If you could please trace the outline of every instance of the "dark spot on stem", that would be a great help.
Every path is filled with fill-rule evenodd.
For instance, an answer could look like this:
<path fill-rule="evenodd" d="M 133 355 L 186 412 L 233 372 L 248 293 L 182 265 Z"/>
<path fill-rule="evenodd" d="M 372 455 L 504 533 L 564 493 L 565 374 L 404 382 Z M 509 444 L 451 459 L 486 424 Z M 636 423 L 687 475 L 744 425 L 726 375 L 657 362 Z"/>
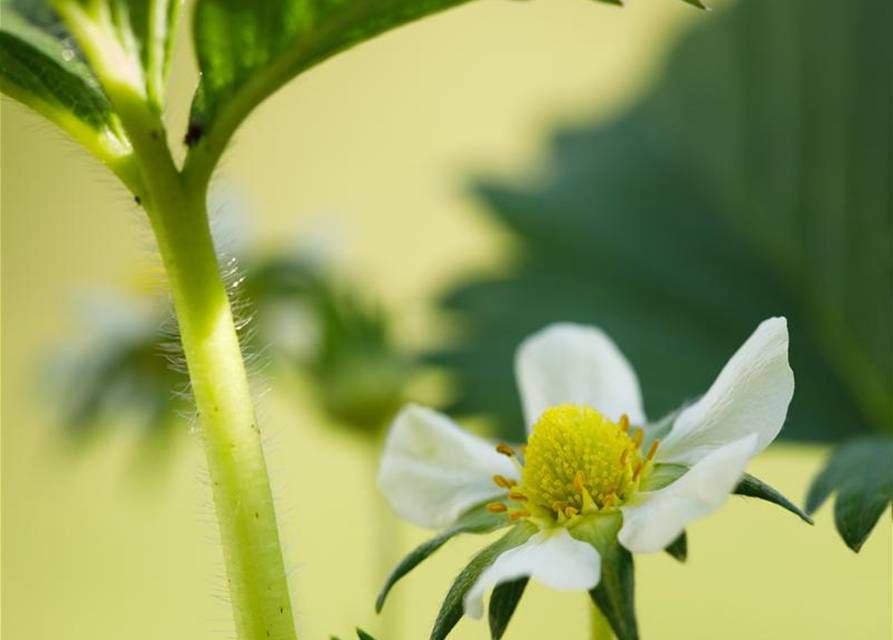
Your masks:
<path fill-rule="evenodd" d="M 196 121 L 190 121 L 184 139 L 184 144 L 188 147 L 192 147 L 196 145 L 202 137 L 204 133 L 204 128 L 202 124 Z"/>
<path fill-rule="evenodd" d="M 136 195 L 134 197 L 135 202 L 139 207 L 142 203 L 142 201 L 140 197 L 141 196 Z"/>

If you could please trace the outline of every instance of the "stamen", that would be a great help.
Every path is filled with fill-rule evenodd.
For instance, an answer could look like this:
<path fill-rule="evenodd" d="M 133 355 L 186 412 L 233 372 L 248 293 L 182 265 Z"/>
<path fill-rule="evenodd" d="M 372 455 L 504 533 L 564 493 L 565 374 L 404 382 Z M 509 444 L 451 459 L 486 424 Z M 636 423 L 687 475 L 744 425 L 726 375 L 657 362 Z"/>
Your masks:
<path fill-rule="evenodd" d="M 638 477 L 643 467 L 643 462 L 639 461 L 635 468 L 632 478 L 634 482 Z"/>
<path fill-rule="evenodd" d="M 644 436 L 644 432 L 642 428 L 637 428 L 634 433 L 633 438 L 633 442 L 636 448 L 640 446 Z"/>
<path fill-rule="evenodd" d="M 508 508 L 505 504 L 501 503 L 489 503 L 486 508 L 492 513 L 502 513 L 507 512 Z"/>
<path fill-rule="evenodd" d="M 620 457 L 620 463 L 621 465 L 625 465 L 629 454 L 629 449 L 624 449 L 621 454 Z"/>
<path fill-rule="evenodd" d="M 560 502 L 554 502 L 552 506 L 552 510 L 557 513 L 561 513 L 565 509 L 564 505 Z"/>
<path fill-rule="evenodd" d="M 518 447 L 518 449 L 521 454 L 521 455 L 526 457 L 527 453 L 527 446 L 528 445 L 524 444 Z"/>
<path fill-rule="evenodd" d="M 513 521 L 523 518 L 530 517 L 531 513 L 526 510 L 520 510 L 509 513 L 509 517 L 512 522 Z"/>
<path fill-rule="evenodd" d="M 651 445 L 648 453 L 646 459 L 650 461 L 654 456 L 658 448 L 660 441 L 659 439 L 655 439 Z"/>
<path fill-rule="evenodd" d="M 565 514 L 567 518 L 572 518 L 578 514 L 578 510 L 575 508 L 570 506 L 565 508 L 564 513 Z"/>
<path fill-rule="evenodd" d="M 497 474 L 493 476 L 493 482 L 498 486 L 506 489 L 510 489 L 517 485 L 516 481 Z"/>
<path fill-rule="evenodd" d="M 507 445 L 503 443 L 498 443 L 495 448 L 497 452 L 508 457 L 515 457 L 515 452 L 512 448 Z"/>
<path fill-rule="evenodd" d="M 619 422 L 619 426 L 623 432 L 628 432 L 630 427 L 630 423 L 628 415 L 624 413 L 621 416 Z"/>
<path fill-rule="evenodd" d="M 530 499 L 524 494 L 519 492 L 511 492 L 508 496 L 509 499 L 513 501 L 526 502 Z"/>
<path fill-rule="evenodd" d="M 585 479 L 584 475 L 582 471 L 577 471 L 574 481 L 574 486 L 577 492 L 582 492 L 584 485 Z"/>
<path fill-rule="evenodd" d="M 613 503 L 615 496 L 614 492 L 609 492 L 605 497 L 603 501 L 603 507 L 601 508 L 609 508 Z"/>

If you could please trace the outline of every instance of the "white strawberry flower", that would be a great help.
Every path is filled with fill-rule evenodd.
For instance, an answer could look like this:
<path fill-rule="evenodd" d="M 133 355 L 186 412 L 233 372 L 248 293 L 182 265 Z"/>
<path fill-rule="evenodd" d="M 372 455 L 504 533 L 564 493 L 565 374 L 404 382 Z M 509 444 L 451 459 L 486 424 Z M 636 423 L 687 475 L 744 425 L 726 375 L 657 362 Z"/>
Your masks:
<path fill-rule="evenodd" d="M 784 422 L 795 386 L 788 360 L 788 331 L 784 317 L 765 320 L 727 363 L 707 393 L 669 419 L 650 426 L 646 420 L 638 379 L 632 367 L 609 337 L 597 328 L 571 324 L 554 324 L 527 338 L 517 350 L 515 367 L 527 428 L 527 443 L 516 448 L 490 442 L 466 432 L 443 414 L 415 405 L 406 406 L 394 420 L 382 455 L 378 484 L 397 514 L 420 527 L 445 530 L 429 547 L 419 547 L 395 572 L 381 596 L 379 605 L 392 584 L 455 533 L 491 531 L 499 526 L 515 525 L 508 535 L 465 569 L 445 602 L 453 611 L 439 637 L 445 636 L 457 619 L 455 597 L 461 595 L 461 612 L 476 618 L 483 614 L 483 596 L 492 587 L 530 578 L 556 589 L 595 591 L 603 572 L 603 556 L 622 546 L 621 554 L 659 552 L 674 543 L 690 523 L 717 510 L 743 479 L 748 462 L 775 440 Z M 773 496 L 750 493 L 780 503 L 785 499 L 763 484 Z"/>

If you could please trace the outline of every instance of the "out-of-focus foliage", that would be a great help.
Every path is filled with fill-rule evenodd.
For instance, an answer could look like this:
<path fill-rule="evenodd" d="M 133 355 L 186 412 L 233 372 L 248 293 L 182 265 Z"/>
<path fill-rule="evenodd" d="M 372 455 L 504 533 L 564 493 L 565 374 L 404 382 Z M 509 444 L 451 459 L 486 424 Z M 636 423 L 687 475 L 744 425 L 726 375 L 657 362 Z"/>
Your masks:
<path fill-rule="evenodd" d="M 112 421 L 133 420 L 150 437 L 170 435 L 170 427 L 188 414 L 191 406 L 187 399 L 188 379 L 181 367 L 173 364 L 171 360 L 176 357 L 176 349 L 171 342 L 174 338 L 164 313 L 135 306 L 124 301 L 115 300 L 94 304 L 87 309 L 84 325 L 89 327 L 89 332 L 80 344 L 66 346 L 51 360 L 49 370 L 50 382 L 57 392 L 52 395 L 61 404 L 58 408 L 68 433 L 76 437 L 86 437 Z"/>
<path fill-rule="evenodd" d="M 508 363 L 520 339 L 551 321 L 568 320 L 599 324 L 615 337 L 640 374 L 651 417 L 671 411 L 677 398 L 701 394 L 756 321 L 772 315 L 787 315 L 791 329 L 791 360 L 797 388 L 782 438 L 833 442 L 866 433 L 891 431 L 893 292 L 893 242 L 891 106 L 891 4 L 883 0 L 744 0 L 704 23 L 678 45 L 655 89 L 615 121 L 556 135 L 545 174 L 535 186 L 479 183 L 477 189 L 496 219 L 514 234 L 518 256 L 505 277 L 467 283 L 445 297 L 444 306 L 456 314 L 466 332 L 459 345 L 433 358 L 456 372 L 460 390 L 453 411 L 491 412 L 505 438 L 519 435 L 523 425 Z M 857 550 L 890 500 L 890 451 L 886 439 L 874 437 L 843 446 L 818 478 L 807 503 L 811 512 L 836 488 L 835 523 L 847 543 Z"/>
<path fill-rule="evenodd" d="M 681 396 L 692 398 L 706 390 L 722 365 L 758 321 L 772 315 L 787 315 L 791 329 L 791 359 L 798 386 L 783 437 L 805 440 L 839 440 L 852 434 L 891 429 L 891 239 L 891 4 L 883 0 L 745 0 L 711 17 L 677 46 L 659 83 L 646 97 L 615 121 L 557 134 L 542 179 L 510 185 L 482 182 L 476 188 L 498 221 L 515 235 L 518 256 L 505 277 L 465 283 L 443 302 L 467 331 L 458 346 L 434 358 L 456 372 L 461 388 L 453 411 L 492 412 L 506 438 L 522 433 L 522 422 L 509 364 L 520 339 L 551 321 L 566 320 L 598 324 L 612 334 L 640 374 L 651 417 L 670 411 Z"/>
<path fill-rule="evenodd" d="M 251 366 L 284 365 L 309 375 L 323 408 L 336 422 L 372 438 L 404 401 L 405 387 L 414 370 L 412 360 L 393 344 L 388 316 L 350 285 L 338 283 L 320 262 L 294 253 L 246 261 L 244 275 L 232 282 L 237 308 L 243 310 L 241 339 Z M 109 303 L 92 315 L 91 328 L 97 329 L 82 346 L 67 348 L 64 356 L 53 360 L 52 376 L 64 422 L 72 434 L 84 434 L 128 416 L 135 417 L 151 434 L 165 433 L 192 413 L 188 378 L 170 310 L 163 307 L 148 313 L 129 313 L 124 303 Z"/>
<path fill-rule="evenodd" d="M 811 513 L 818 509 L 833 492 L 837 492 L 834 507 L 834 519 L 838 531 L 848 546 L 855 551 L 859 551 L 883 513 L 890 505 L 893 498 L 893 440 L 882 437 L 866 437 L 847 442 L 834 452 L 823 471 L 814 480 L 807 497 L 806 510 Z"/>

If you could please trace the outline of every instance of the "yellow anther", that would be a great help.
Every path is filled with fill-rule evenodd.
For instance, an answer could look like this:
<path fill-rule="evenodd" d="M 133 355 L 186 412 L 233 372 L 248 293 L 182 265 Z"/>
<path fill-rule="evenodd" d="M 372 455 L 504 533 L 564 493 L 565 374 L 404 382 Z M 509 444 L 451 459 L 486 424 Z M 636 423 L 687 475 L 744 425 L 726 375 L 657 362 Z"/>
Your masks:
<path fill-rule="evenodd" d="M 504 455 L 508 457 L 515 457 L 515 452 L 512 448 L 507 445 L 503 443 L 498 443 L 495 448 L 497 452 Z"/>
<path fill-rule="evenodd" d="M 631 477 L 631 472 L 638 467 L 635 478 L 639 477 L 644 456 L 640 446 L 645 433 L 637 428 L 634 435 L 627 415 L 615 423 L 591 407 L 578 404 L 567 404 L 548 408 L 535 423 L 525 448 L 514 449 L 503 443 L 496 447 L 499 453 L 509 456 L 520 474 L 520 482 L 507 487 L 503 477 L 493 477 L 498 486 L 508 489 L 508 499 L 516 501 L 518 509 L 510 506 L 509 513 L 513 519 L 525 517 L 533 512 L 536 523 L 548 514 L 559 523 L 582 514 L 595 513 L 607 504 L 615 508 L 627 501 L 638 488 L 638 481 Z"/>
<path fill-rule="evenodd" d="M 643 467 L 643 462 L 639 461 L 635 468 L 632 478 L 634 482 L 638 477 Z"/>
<path fill-rule="evenodd" d="M 574 482 L 574 486 L 577 492 L 582 492 L 584 487 L 585 477 L 582 471 L 578 471 L 575 475 Z"/>
<path fill-rule="evenodd" d="M 652 460 L 658 448 L 660 441 L 659 439 L 655 439 L 652 443 L 646 458 L 648 461 Z"/>
<path fill-rule="evenodd" d="M 497 474 L 493 476 L 493 482 L 498 486 L 502 488 L 509 489 L 517 485 L 517 482 L 513 480 Z"/>
<path fill-rule="evenodd" d="M 502 503 L 489 503 L 486 508 L 492 513 L 505 513 L 508 509 L 506 505 Z"/>
<path fill-rule="evenodd" d="M 509 515 L 510 520 L 514 521 L 519 519 L 524 518 L 530 517 L 531 513 L 529 511 L 521 509 L 523 510 L 512 511 Z"/>
<path fill-rule="evenodd" d="M 628 432 L 630 427 L 630 423 L 628 415 L 624 413 L 621 416 L 618 425 L 623 432 Z"/>
<path fill-rule="evenodd" d="M 527 445 L 519 445 L 518 449 L 522 456 L 526 456 L 527 450 Z"/>

